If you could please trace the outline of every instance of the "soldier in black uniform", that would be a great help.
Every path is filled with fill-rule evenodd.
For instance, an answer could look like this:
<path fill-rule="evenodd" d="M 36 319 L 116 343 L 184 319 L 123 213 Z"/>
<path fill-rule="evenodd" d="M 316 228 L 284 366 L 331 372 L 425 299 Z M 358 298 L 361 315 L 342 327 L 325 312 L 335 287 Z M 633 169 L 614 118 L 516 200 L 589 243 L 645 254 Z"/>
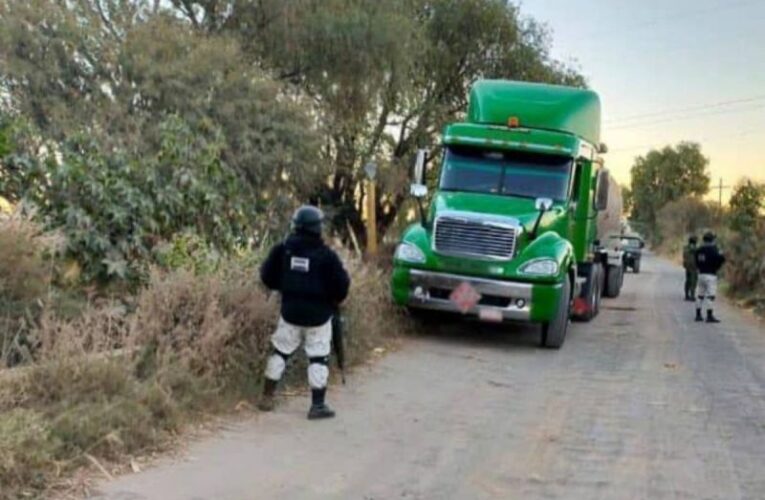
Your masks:
<path fill-rule="evenodd" d="M 714 315 L 714 302 L 716 298 L 717 286 L 717 274 L 725 262 L 725 258 L 719 250 L 716 244 L 716 236 L 711 232 L 706 232 L 703 237 L 703 244 L 696 250 L 695 257 L 696 265 L 699 274 L 698 281 L 696 311 L 696 321 L 700 322 L 704 320 L 702 313 L 705 306 L 707 311 L 706 321 L 709 323 L 719 323 L 720 321 Z"/>
<path fill-rule="evenodd" d="M 283 374 L 288 359 L 304 340 L 304 349 L 309 360 L 308 378 L 312 393 L 312 403 L 308 415 L 308 419 L 331 418 L 336 414 L 325 402 L 325 396 L 329 371 L 328 366 L 332 334 L 331 320 L 338 306 L 347 296 L 350 284 L 350 279 L 337 254 L 325 245 L 322 239 L 323 214 L 317 207 L 303 206 L 295 212 L 292 222 L 292 232 L 286 241 L 274 246 L 261 269 L 261 279 L 268 288 L 281 293 L 281 320 L 271 339 L 273 350 L 266 367 L 264 393 L 258 407 L 264 411 L 271 411 L 274 405 L 273 400 L 277 384 Z"/>

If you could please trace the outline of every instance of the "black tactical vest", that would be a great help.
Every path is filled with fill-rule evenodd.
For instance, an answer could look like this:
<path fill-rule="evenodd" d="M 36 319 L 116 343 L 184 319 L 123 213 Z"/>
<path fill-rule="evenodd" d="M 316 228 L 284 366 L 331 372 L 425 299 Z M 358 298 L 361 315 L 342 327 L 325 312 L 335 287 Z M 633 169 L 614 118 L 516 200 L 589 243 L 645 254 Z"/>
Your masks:
<path fill-rule="evenodd" d="M 284 256 L 282 266 L 282 294 L 320 301 L 325 301 L 325 291 L 321 273 L 322 258 L 324 249 L 320 247 L 295 250 L 285 246 Z"/>

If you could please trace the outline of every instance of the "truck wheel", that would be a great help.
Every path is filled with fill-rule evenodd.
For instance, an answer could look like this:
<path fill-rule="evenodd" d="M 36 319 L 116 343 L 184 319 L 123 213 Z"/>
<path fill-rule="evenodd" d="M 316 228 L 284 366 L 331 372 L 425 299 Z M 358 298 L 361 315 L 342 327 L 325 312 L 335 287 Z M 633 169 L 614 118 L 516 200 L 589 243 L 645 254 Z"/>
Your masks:
<path fill-rule="evenodd" d="M 571 284 L 569 279 L 565 279 L 558 305 L 558 309 L 553 320 L 542 325 L 541 346 L 548 348 L 557 349 L 561 347 L 565 339 L 570 322 L 571 308 Z"/>
<path fill-rule="evenodd" d="M 598 314 L 601 291 L 600 285 L 601 281 L 600 273 L 602 268 L 598 263 L 587 264 L 584 276 L 587 278 L 582 288 L 582 292 L 578 300 L 582 302 L 583 309 L 578 309 L 575 319 L 586 322 L 590 321 Z"/>
<path fill-rule="evenodd" d="M 638 259 L 633 262 L 632 270 L 633 269 L 634 274 L 640 274 L 641 260 Z"/>
<path fill-rule="evenodd" d="M 623 280 L 623 270 L 622 266 L 612 265 L 607 266 L 607 273 L 606 284 L 604 292 L 604 297 L 615 298 L 619 296 Z"/>
<path fill-rule="evenodd" d="M 620 278 L 619 279 L 619 292 L 620 294 L 623 287 L 624 289 L 624 275 L 627 274 L 627 268 L 623 266 L 618 266 L 622 268 L 622 272 L 619 273 Z"/>
<path fill-rule="evenodd" d="M 594 266 L 596 275 L 596 289 L 594 292 L 593 313 L 592 318 L 598 315 L 600 311 L 600 307 L 605 286 L 605 269 L 601 264 L 597 264 Z"/>

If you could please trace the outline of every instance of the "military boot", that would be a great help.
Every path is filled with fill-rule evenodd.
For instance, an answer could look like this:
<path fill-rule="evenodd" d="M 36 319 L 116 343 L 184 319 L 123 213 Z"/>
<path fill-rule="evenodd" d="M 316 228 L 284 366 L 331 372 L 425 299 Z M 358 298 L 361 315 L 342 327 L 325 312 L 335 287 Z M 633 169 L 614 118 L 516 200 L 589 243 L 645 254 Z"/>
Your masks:
<path fill-rule="evenodd" d="M 258 404 L 258 409 L 262 411 L 267 412 L 273 411 L 275 405 L 274 400 L 274 396 L 276 389 L 278 381 L 276 381 L 266 378 L 264 383 L 264 387 L 262 396 Z"/>
<path fill-rule="evenodd" d="M 707 311 L 707 315 L 706 322 L 709 323 L 720 323 L 720 320 L 714 316 L 713 312 L 711 309 Z"/>
<path fill-rule="evenodd" d="M 335 412 L 325 403 L 326 388 L 322 389 L 312 389 L 312 404 L 307 416 L 309 420 L 332 418 L 335 416 Z"/>
<path fill-rule="evenodd" d="M 702 312 L 700 308 L 697 308 L 696 311 L 696 315 L 695 320 L 696 322 L 700 322 L 704 321 L 702 314 Z"/>

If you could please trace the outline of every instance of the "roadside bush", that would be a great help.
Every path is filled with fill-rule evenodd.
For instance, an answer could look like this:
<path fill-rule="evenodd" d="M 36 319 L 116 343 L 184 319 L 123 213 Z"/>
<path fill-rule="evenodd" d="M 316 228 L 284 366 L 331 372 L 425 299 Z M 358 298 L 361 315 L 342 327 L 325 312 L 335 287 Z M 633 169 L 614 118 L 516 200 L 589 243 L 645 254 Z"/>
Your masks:
<path fill-rule="evenodd" d="M 11 365 L 30 358 L 32 354 L 29 333 L 34 328 L 43 309 L 47 298 L 52 272 L 50 261 L 45 258 L 46 254 L 55 250 L 55 238 L 42 234 L 40 227 L 25 219 L 15 216 L 0 216 L 0 365 Z"/>
<path fill-rule="evenodd" d="M 724 244 L 727 259 L 724 276 L 726 281 L 729 285 L 728 290 L 732 296 L 740 298 L 749 298 L 753 304 L 765 309 L 765 221 L 761 218 L 745 231 L 732 233 L 726 240 Z"/>
<path fill-rule="evenodd" d="M 717 205 L 695 197 L 688 197 L 670 202 L 659 210 L 657 220 L 656 238 L 659 242 L 658 251 L 676 257 L 680 255 L 689 235 L 694 234 L 700 237 L 702 232 L 708 229 L 717 230 L 723 226 L 724 214 Z"/>
<path fill-rule="evenodd" d="M 117 279 L 137 283 L 145 280 L 148 266 L 156 260 L 155 247 L 183 233 L 195 234 L 208 247 L 225 252 L 234 249 L 252 229 L 261 207 L 239 174 L 227 166 L 223 159 L 224 141 L 218 130 L 209 125 L 194 128 L 177 116 L 168 116 L 158 125 L 157 152 L 138 156 L 124 149 L 104 151 L 103 146 L 87 134 L 74 134 L 62 143 L 48 149 L 41 147 L 39 154 L 13 155 L 6 158 L 0 193 L 9 192 L 36 210 L 36 215 L 48 228 L 59 230 L 66 236 L 66 257 L 76 260 L 81 268 L 80 281 L 105 283 Z"/>
<path fill-rule="evenodd" d="M 405 333 L 411 328 L 408 318 L 397 308 L 393 305 L 390 298 L 389 277 L 388 273 L 377 267 L 369 266 L 350 259 L 345 259 L 349 264 L 349 272 L 352 277 L 352 284 L 349 299 L 345 305 L 343 311 L 346 322 L 346 348 L 350 363 L 363 361 L 369 350 L 380 345 L 381 340 Z"/>
<path fill-rule="evenodd" d="M 58 443 L 50 430 L 50 420 L 35 410 L 25 409 L 13 409 L 0 415 L 0 484 L 0 499 L 14 499 L 14 493 L 27 493 L 44 488 L 48 480 L 46 471 L 55 463 Z"/>
<path fill-rule="evenodd" d="M 152 270 L 148 284 L 133 300 L 93 302 L 87 310 L 75 318 L 62 318 L 50 312 L 43 314 L 33 334 L 39 344 L 36 362 L 14 370 L 0 371 L 0 443 L 4 452 L 0 458 L 0 498 L 16 498 L 22 494 L 34 496 L 56 485 L 78 468 L 96 463 L 110 473 L 122 471 L 126 459 L 166 447 L 189 423 L 232 408 L 243 400 L 254 400 L 259 393 L 264 363 L 269 351 L 268 340 L 278 316 L 278 298 L 270 295 L 257 284 L 258 254 L 248 254 L 221 262 L 213 272 L 199 273 L 192 269 Z M 388 297 L 388 277 L 385 272 L 355 260 L 346 260 L 353 280 L 351 295 L 345 307 L 347 364 L 362 363 L 374 348 L 384 346 L 389 339 L 408 327 L 405 317 L 392 306 Z M 304 360 L 299 355 L 289 377 L 304 385 Z M 28 418 L 30 428 L 18 433 Z"/>
<path fill-rule="evenodd" d="M 269 336 L 275 324 L 277 311 L 274 302 L 269 302 L 266 292 L 257 285 L 257 268 L 227 262 L 216 274 L 196 275 L 192 271 L 180 270 L 172 273 L 154 272 L 149 286 L 137 299 L 135 312 L 130 321 L 127 348 L 141 351 L 141 366 L 145 369 L 155 364 L 177 361 L 197 376 L 208 377 L 229 388 L 234 380 L 239 388 L 251 388 L 258 385 L 260 368 L 263 361 Z"/>
<path fill-rule="evenodd" d="M 201 411 L 200 405 L 211 400 L 201 382 L 168 366 L 149 379 L 136 378 L 134 365 L 125 359 L 101 357 L 71 357 L 66 359 L 50 360 L 19 369 L 20 373 L 0 372 L 0 468 L 0 498 L 36 497 L 78 468 L 96 463 L 101 467 L 109 467 L 114 473 L 118 459 L 158 449 L 167 444 L 195 412 Z"/>

